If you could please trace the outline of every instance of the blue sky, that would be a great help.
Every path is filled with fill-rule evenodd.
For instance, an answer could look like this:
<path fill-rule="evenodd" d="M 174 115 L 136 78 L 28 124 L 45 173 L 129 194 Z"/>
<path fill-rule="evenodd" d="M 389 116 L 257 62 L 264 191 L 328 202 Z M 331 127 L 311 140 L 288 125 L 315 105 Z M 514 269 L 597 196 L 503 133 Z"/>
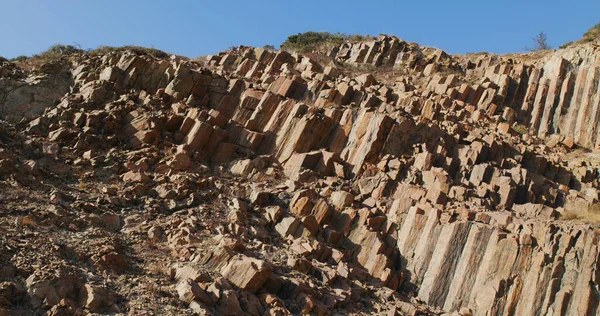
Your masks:
<path fill-rule="evenodd" d="M 405 40 L 440 48 L 451 53 L 460 53 L 484 51 L 502 53 L 521 51 L 531 44 L 531 37 L 544 30 L 552 47 L 556 47 L 568 41 L 579 39 L 586 30 L 600 21 L 600 0 L 545 1 L 535 0 L 458 1 L 439 0 L 419 1 L 384 0 L 380 1 L 322 0 L 318 1 L 252 0 L 209 1 L 197 0 L 162 1 L 104 0 L 0 0 L 1 11 L 0 28 L 3 39 L 0 43 L 0 55 L 8 58 L 39 53 L 56 43 L 77 44 L 86 49 L 106 45 L 112 46 L 137 45 L 156 48 L 172 53 L 193 57 L 219 52 L 233 45 L 280 45 L 288 35 L 310 30 L 375 35 L 382 33 L 395 35 Z"/>

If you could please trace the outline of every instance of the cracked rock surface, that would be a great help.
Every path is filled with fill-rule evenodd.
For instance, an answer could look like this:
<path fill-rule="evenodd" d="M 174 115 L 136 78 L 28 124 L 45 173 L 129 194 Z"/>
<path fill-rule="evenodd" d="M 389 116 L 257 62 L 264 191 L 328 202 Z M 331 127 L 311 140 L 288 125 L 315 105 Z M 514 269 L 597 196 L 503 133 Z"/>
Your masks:
<path fill-rule="evenodd" d="M 597 276 L 599 263 L 598 224 L 584 215 L 599 202 L 598 110 L 598 47 L 587 44 L 538 55 L 455 55 L 385 35 L 367 42 L 349 43 L 304 55 L 242 46 L 198 61 L 175 56 L 161 59 L 131 51 L 64 56 L 32 70 L 0 59 L 0 315 L 84 315 L 88 314 L 155 315 L 441 315 L 592 315 L 600 313 Z"/>

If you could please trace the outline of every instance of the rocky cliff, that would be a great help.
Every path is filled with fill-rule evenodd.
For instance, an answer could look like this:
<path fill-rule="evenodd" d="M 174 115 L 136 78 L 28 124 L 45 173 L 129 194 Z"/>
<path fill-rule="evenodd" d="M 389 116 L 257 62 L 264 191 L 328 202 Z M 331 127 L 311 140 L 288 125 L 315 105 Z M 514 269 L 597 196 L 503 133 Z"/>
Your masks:
<path fill-rule="evenodd" d="M 484 55 L 455 56 L 384 35 L 370 42 L 349 43 L 307 54 L 242 47 L 196 61 L 178 57 L 159 59 L 133 51 L 69 56 L 28 72 L 4 60 L 0 69 L 0 131 L 0 204 L 1 260 L 0 307 L 7 313 L 37 314 L 110 313 L 207 314 L 240 315 L 332 314 L 587 315 L 600 314 L 597 273 L 599 250 L 593 208 L 598 201 L 598 159 L 589 149 L 596 148 L 599 101 L 595 46 L 587 44 L 545 54 L 504 56 Z"/>
<path fill-rule="evenodd" d="M 509 123 L 514 119 L 528 128 L 530 133 L 542 138 L 555 135 L 584 147 L 595 149 L 598 145 L 598 80 L 597 69 L 600 53 L 598 46 L 594 44 L 574 45 L 562 50 L 533 55 L 522 55 L 500 56 L 484 54 L 474 54 L 470 56 L 450 56 L 440 50 L 430 51 L 405 42 L 397 38 L 385 37 L 369 43 L 345 44 L 330 51 L 329 54 L 338 60 L 358 64 L 367 64 L 379 67 L 387 66 L 397 69 L 407 69 L 419 76 L 425 76 L 428 89 L 438 94 L 448 96 L 452 101 L 462 106 L 473 106 L 475 110 L 480 110 L 491 116 L 505 112 L 511 112 Z M 413 97 L 420 96 L 418 92 L 407 95 Z M 408 92 L 406 88 L 398 92 Z"/>

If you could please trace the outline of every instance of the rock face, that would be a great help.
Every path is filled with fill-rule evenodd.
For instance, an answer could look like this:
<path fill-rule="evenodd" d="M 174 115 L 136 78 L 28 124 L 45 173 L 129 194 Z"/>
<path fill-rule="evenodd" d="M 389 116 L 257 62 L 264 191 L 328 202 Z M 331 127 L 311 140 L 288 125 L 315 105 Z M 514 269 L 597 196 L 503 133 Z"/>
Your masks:
<path fill-rule="evenodd" d="M 0 63 L 0 68 L 5 69 L 0 71 L 0 118 L 11 121 L 18 121 L 23 118 L 31 119 L 42 114 L 46 108 L 56 105 L 69 90 L 73 81 L 71 73 L 71 68 L 69 64 L 65 62 L 58 61 L 46 64 L 33 75 L 24 78 L 22 73 L 13 73 L 8 71 L 11 66 L 7 63 Z"/>
<path fill-rule="evenodd" d="M 517 122 L 527 127 L 530 133 L 542 138 L 557 134 L 566 140 L 570 139 L 580 146 L 595 149 L 600 148 L 597 113 L 598 82 L 600 78 L 597 73 L 596 66 L 600 51 L 596 45 L 575 45 L 532 60 L 518 55 L 508 56 L 482 55 L 462 57 L 446 55 L 443 51 L 424 48 L 403 41 L 393 37 L 382 37 L 372 42 L 355 44 L 345 44 L 332 50 L 329 55 L 341 61 L 359 64 L 371 64 L 375 66 L 391 66 L 398 69 L 407 69 L 428 76 L 427 89 L 436 94 L 449 96 L 452 102 L 473 106 L 475 110 L 481 110 L 492 116 L 509 110 L 513 117 L 510 123 Z M 419 96 L 429 100 L 429 97 L 417 91 L 411 97 Z M 449 75 L 442 75 L 440 69 L 447 69 L 454 73 Z M 469 83 L 474 79 L 479 83 Z"/>
<path fill-rule="evenodd" d="M 333 62 L 326 66 L 298 53 L 242 47 L 209 57 L 202 63 L 174 56 L 164 60 L 131 51 L 65 58 L 54 76 L 25 71 L 4 60 L 0 68 L 0 114 L 17 125 L 0 121 L 0 188 L 0 230 L 9 237 L 0 241 L 0 312 L 29 314 L 138 313 L 151 309 L 163 314 L 263 315 L 356 313 L 494 315 L 592 315 L 599 310 L 597 274 L 599 259 L 597 225 L 567 218 L 595 219 L 592 211 L 600 198 L 596 154 L 573 150 L 573 146 L 597 147 L 598 82 L 595 46 L 583 45 L 539 56 L 454 56 L 384 35 L 369 42 L 347 43 L 316 55 Z M 372 64 L 377 73 L 355 73 L 349 64 Z M 14 93 L 16 85 L 27 92 L 27 101 Z"/>

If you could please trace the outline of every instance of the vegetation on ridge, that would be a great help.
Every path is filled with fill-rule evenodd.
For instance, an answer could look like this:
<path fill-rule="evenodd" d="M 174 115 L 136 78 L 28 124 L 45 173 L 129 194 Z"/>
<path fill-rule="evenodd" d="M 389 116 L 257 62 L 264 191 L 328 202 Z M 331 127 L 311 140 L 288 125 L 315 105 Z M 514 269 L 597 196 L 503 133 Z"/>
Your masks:
<path fill-rule="evenodd" d="M 90 54 L 95 55 L 100 55 L 105 54 L 111 52 L 122 52 L 127 50 L 132 51 L 136 54 L 141 55 L 149 55 L 154 57 L 163 59 L 169 57 L 170 55 L 164 51 L 153 48 L 149 48 L 138 46 L 132 46 L 128 45 L 128 46 L 115 47 L 109 46 L 101 46 L 93 50 L 89 51 Z"/>
<path fill-rule="evenodd" d="M 561 49 L 566 48 L 570 46 L 575 43 L 587 43 L 596 41 L 600 40 L 600 23 L 598 23 L 587 31 L 580 40 L 576 41 L 577 42 L 570 41 L 560 46 Z"/>
<path fill-rule="evenodd" d="M 24 55 L 19 55 L 21 56 L 18 56 L 9 60 L 12 62 L 23 62 L 27 60 L 28 58 L 28 57 Z"/>
<path fill-rule="evenodd" d="M 591 42 L 600 39 L 600 23 L 598 23 L 587 31 L 583 36 L 582 41 L 585 42 Z"/>
<path fill-rule="evenodd" d="M 106 46 L 101 46 L 95 49 L 82 49 L 73 45 L 55 44 L 43 52 L 30 56 L 30 57 L 23 55 L 10 59 L 11 62 L 27 63 L 36 64 L 42 63 L 65 56 L 76 54 L 80 54 L 101 55 L 112 52 L 116 52 L 131 51 L 138 55 L 148 55 L 162 59 L 168 58 L 170 55 L 163 51 L 153 48 L 149 48 L 138 46 L 130 46 L 132 45 L 118 47 Z"/>
<path fill-rule="evenodd" d="M 357 42 L 373 38 L 372 36 L 354 35 L 348 35 L 340 33 L 318 32 L 309 31 L 307 32 L 288 36 L 285 42 L 281 44 L 281 49 L 304 52 L 314 51 L 316 49 L 322 46 L 334 46 L 339 45 L 346 41 Z"/>
<path fill-rule="evenodd" d="M 536 52 L 548 50 L 552 49 L 552 48 L 547 41 L 547 35 L 545 32 L 541 31 L 539 34 L 532 38 L 533 46 L 531 47 L 526 47 L 525 50 L 532 52 Z"/>
<path fill-rule="evenodd" d="M 43 52 L 39 55 L 39 57 L 46 58 L 54 58 L 66 55 L 85 53 L 85 50 L 79 48 L 72 45 L 64 45 L 59 43 L 52 46 L 47 50 Z"/>
<path fill-rule="evenodd" d="M 60 57 L 68 56 L 76 54 L 85 54 L 86 50 L 80 48 L 73 45 L 65 45 L 60 43 L 51 46 L 47 50 L 40 53 L 29 56 L 21 55 L 14 58 L 10 59 L 11 62 L 19 63 L 21 68 L 30 70 L 38 67 L 44 64 L 62 58 Z"/>

